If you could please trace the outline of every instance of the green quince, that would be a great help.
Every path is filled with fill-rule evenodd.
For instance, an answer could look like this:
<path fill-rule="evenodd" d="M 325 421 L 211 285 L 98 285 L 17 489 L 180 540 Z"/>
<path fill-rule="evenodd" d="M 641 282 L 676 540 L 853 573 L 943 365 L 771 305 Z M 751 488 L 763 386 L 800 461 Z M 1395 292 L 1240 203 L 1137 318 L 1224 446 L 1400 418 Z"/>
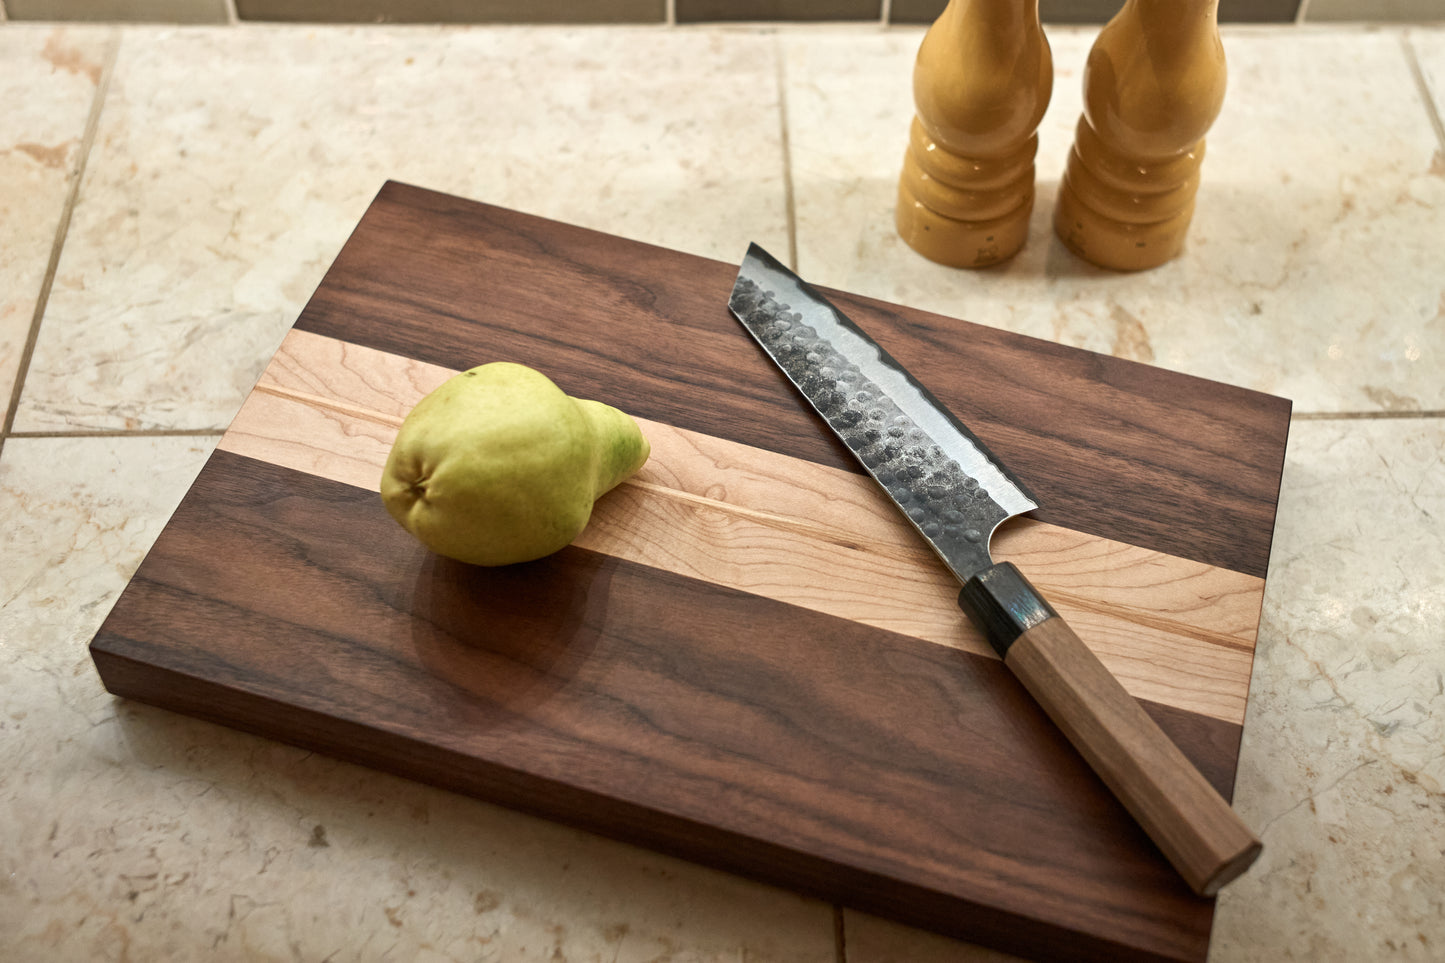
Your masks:
<path fill-rule="evenodd" d="M 542 558 L 570 544 L 584 530 L 596 499 L 636 472 L 647 461 L 651 446 L 629 415 L 603 403 L 570 397 L 543 374 L 522 364 L 496 361 L 458 374 L 424 397 L 404 419 L 388 457 L 381 482 L 381 496 L 390 515 L 432 551 L 469 564 L 496 566 Z"/>

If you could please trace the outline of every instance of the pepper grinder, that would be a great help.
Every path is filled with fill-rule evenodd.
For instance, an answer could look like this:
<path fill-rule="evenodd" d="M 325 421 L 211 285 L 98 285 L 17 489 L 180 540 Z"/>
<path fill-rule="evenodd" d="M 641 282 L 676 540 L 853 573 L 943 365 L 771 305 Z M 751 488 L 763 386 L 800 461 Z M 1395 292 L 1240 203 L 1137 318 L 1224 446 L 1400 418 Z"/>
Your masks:
<path fill-rule="evenodd" d="M 915 251 L 932 260 L 955 267 L 985 267 L 1014 255 L 1026 241 L 1034 197 L 1034 162 L 1038 141 L 1036 132 L 1052 94 L 1052 55 L 1039 20 L 1037 0 L 951 0 L 924 36 L 914 65 L 913 90 L 916 109 L 899 185 L 896 219 L 898 233 Z"/>
<path fill-rule="evenodd" d="M 1101 31 L 1090 52 L 1084 74 L 1085 102 L 1055 208 L 1055 232 L 1072 251 L 1097 265 L 1123 272 L 1156 267 L 1181 253 L 1192 217 L 1205 147 L 1204 138 L 1222 107 L 1226 83 L 1226 64 L 1217 24 L 1217 0 L 1130 0 Z"/>

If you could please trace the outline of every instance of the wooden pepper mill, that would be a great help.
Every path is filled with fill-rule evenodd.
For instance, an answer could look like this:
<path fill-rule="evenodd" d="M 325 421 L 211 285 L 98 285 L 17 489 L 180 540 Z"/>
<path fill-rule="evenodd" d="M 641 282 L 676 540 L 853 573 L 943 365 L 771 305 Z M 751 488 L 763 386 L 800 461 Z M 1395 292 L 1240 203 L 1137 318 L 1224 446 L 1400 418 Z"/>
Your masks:
<path fill-rule="evenodd" d="M 1084 76 L 1085 103 L 1055 209 L 1055 231 L 1067 246 L 1080 256 L 1102 267 L 1128 271 L 1158 266 L 1180 253 L 1191 221 L 1204 152 L 1204 137 L 1222 107 L 1226 83 L 1226 64 L 1217 24 L 1217 0 L 1129 0 L 1099 34 L 1088 58 Z"/>
<path fill-rule="evenodd" d="M 912 83 L 916 108 L 899 186 L 895 223 L 902 238 L 924 257 L 955 267 L 985 267 L 1011 256 L 1025 244 L 1034 197 L 1034 161 L 1038 140 L 1036 132 L 1052 94 L 1052 55 L 1039 20 L 1037 0 L 952 0 L 924 36 L 915 64 Z"/>

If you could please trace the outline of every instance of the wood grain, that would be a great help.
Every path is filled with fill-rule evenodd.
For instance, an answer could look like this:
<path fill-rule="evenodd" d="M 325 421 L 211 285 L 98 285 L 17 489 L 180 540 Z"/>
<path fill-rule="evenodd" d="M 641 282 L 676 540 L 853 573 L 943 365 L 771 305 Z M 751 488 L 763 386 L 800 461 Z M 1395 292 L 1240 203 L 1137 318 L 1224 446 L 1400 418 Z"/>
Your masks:
<path fill-rule="evenodd" d="M 956 609 L 957 586 L 725 310 L 737 268 L 403 185 L 387 184 L 360 223 L 250 398 L 92 643 L 93 659 L 110 691 L 312 748 L 1012 952 L 1053 959 L 1204 960 L 1213 904 L 1194 895 Z M 1232 785 L 1288 419 L 1288 402 L 836 292 L 836 300 L 971 426 L 1048 505 L 998 533 L 995 554 L 1018 562 L 1123 678 L 1144 709 L 1226 797 Z M 655 453 L 642 474 L 603 499 L 579 543 L 539 563 L 491 571 L 452 564 L 429 554 L 388 518 L 375 491 L 382 461 L 405 411 L 451 372 L 494 359 L 542 369 L 572 395 L 602 399 L 640 417 Z"/>
<path fill-rule="evenodd" d="M 451 368 L 465 368 L 491 360 L 521 361 L 548 372 L 570 395 L 601 398 L 639 417 L 850 471 L 862 471 L 767 357 L 747 338 L 725 307 L 738 267 L 399 184 L 384 187 L 297 322 L 297 328 Z M 1040 521 L 1265 578 L 1290 404 L 1288 400 L 825 288 L 819 288 L 963 420 L 1040 498 Z"/>
<path fill-rule="evenodd" d="M 654 452 L 641 473 L 600 502 L 579 546 L 989 657 L 994 650 L 955 605 L 959 585 L 867 477 L 670 426 L 642 422 Z M 995 542 L 996 556 L 1024 565 L 1060 611 L 1083 631 L 1097 653 L 1135 696 L 1242 724 L 1263 580 L 1041 523 L 1021 519 L 1005 528 Z M 412 405 L 456 372 L 306 332 L 291 332 L 220 444 L 223 449 L 375 491 L 397 427 Z"/>
<path fill-rule="evenodd" d="M 727 869 L 1025 954 L 1043 956 L 1067 946 L 1069 959 L 1203 959 L 1212 903 L 1195 898 L 1000 662 L 576 547 L 539 562 L 502 569 L 477 569 L 431 555 L 394 524 L 373 492 L 218 451 L 118 602 L 93 649 L 111 690 L 481 796 Z M 1228 793 L 1238 727 L 1190 714 L 1160 713 L 1160 724 Z"/>
<path fill-rule="evenodd" d="M 1261 842 L 1177 747 L 1085 645 L 1063 618 L 1051 617 L 1020 634 L 1009 647 L 1004 660 L 1064 734 L 1132 814 L 1196 892 L 1211 896 L 1249 867 L 1261 850 Z"/>

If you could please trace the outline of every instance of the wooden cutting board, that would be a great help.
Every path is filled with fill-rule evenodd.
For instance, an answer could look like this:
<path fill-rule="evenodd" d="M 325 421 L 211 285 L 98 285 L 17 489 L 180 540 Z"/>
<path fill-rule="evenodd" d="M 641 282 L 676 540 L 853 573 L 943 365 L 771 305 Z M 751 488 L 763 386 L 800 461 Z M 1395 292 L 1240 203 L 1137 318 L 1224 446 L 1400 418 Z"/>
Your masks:
<path fill-rule="evenodd" d="M 1214 904 L 1194 895 L 1026 695 L 955 605 L 958 586 L 726 310 L 736 267 L 391 182 L 381 191 L 90 646 L 109 691 L 427 782 L 957 937 L 1038 958 L 1204 960 Z M 1038 495 L 1042 509 L 999 530 L 994 555 L 1016 561 L 1227 798 L 1232 791 L 1289 419 L 1288 401 L 835 291 L 825 292 L 967 423 Z M 581 540 L 549 559 L 503 569 L 475 569 L 428 554 L 387 516 L 376 493 L 385 456 L 404 413 L 453 372 L 498 359 L 543 370 L 570 394 L 603 400 L 639 417 L 654 452 L 641 474 L 603 498 Z"/>

